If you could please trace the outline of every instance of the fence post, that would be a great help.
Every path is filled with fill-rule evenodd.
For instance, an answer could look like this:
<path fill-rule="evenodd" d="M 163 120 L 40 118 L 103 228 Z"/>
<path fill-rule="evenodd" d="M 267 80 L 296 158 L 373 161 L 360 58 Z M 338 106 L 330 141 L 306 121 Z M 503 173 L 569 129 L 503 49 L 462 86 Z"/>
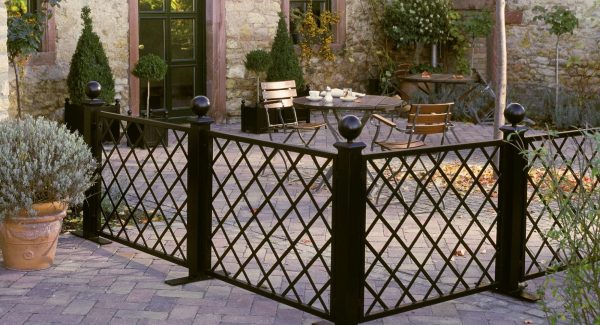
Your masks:
<path fill-rule="evenodd" d="M 213 147 L 212 138 L 210 134 L 211 124 L 215 121 L 206 115 L 210 107 L 209 99 L 204 96 L 197 96 L 192 101 L 192 111 L 198 116 L 189 119 L 190 129 L 188 136 L 188 160 L 187 183 L 187 252 L 188 276 L 166 281 L 168 285 L 178 285 L 202 280 L 210 278 L 207 273 L 211 267 L 211 241 L 212 219 L 212 177 Z"/>
<path fill-rule="evenodd" d="M 529 127 L 517 125 L 525 118 L 525 110 L 520 104 L 512 103 L 507 106 L 504 112 L 505 117 L 512 124 L 501 127 L 505 139 L 500 152 L 499 206 L 497 240 L 498 250 L 495 274 L 498 285 L 497 289 L 500 293 L 528 300 L 536 300 L 535 296 L 524 291 L 520 285 L 524 272 L 526 232 L 526 213 L 528 162 L 526 156 L 522 155 L 522 150 L 526 149 L 523 137 Z"/>
<path fill-rule="evenodd" d="M 95 81 L 89 81 L 85 90 L 86 95 L 89 99 L 82 105 L 83 115 L 82 135 L 84 140 L 90 147 L 93 156 L 99 164 L 101 160 L 101 139 L 98 128 L 97 115 L 99 108 L 105 105 L 104 101 L 98 98 L 101 93 L 101 84 Z M 74 235 L 84 238 L 102 245 L 111 243 L 111 241 L 98 237 L 98 231 L 100 216 L 101 180 L 99 174 L 102 168 L 98 167 L 96 173 L 96 179 L 94 183 L 85 193 L 86 197 L 83 206 L 83 220 L 82 231 L 73 232 Z"/>
<path fill-rule="evenodd" d="M 343 118 L 339 124 L 339 132 L 348 141 L 334 143 L 338 151 L 338 156 L 333 165 L 332 245 L 332 254 L 331 261 L 332 267 L 331 312 L 333 321 L 337 325 L 351 325 L 358 324 L 361 320 L 364 308 L 364 291 L 363 287 L 365 251 L 366 193 L 366 164 L 362 158 L 362 151 L 367 145 L 361 142 L 351 142 L 360 135 L 362 128 L 360 120 L 356 116 L 350 115 Z"/>

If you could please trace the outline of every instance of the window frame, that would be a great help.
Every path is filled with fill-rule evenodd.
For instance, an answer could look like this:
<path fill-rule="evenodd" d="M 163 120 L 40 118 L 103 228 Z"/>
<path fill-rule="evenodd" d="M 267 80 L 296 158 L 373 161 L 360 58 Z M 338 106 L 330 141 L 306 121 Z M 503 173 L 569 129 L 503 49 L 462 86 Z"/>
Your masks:
<path fill-rule="evenodd" d="M 334 28 L 334 41 L 330 47 L 335 51 L 341 50 L 344 47 L 346 39 L 346 0 L 329 0 L 331 3 L 331 10 L 337 12 L 340 18 L 339 22 Z M 290 22 L 290 0 L 283 0 L 281 3 L 281 10 L 284 14 L 286 18 L 288 30 L 289 32 Z M 299 45 L 295 45 L 296 47 Z"/>
<path fill-rule="evenodd" d="M 47 21 L 42 39 L 41 48 L 28 60 L 27 65 L 33 66 L 48 65 L 56 64 L 56 48 L 57 30 L 56 26 L 55 15 L 53 14 Z M 42 0 L 27 0 L 28 10 L 37 10 L 40 6 Z"/>

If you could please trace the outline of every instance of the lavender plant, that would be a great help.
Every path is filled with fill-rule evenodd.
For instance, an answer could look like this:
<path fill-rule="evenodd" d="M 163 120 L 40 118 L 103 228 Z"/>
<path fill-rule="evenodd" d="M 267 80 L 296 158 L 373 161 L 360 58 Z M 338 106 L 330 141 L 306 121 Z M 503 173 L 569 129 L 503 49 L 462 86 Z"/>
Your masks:
<path fill-rule="evenodd" d="M 96 163 L 89 148 L 80 136 L 69 131 L 65 126 L 42 118 L 26 117 L 22 119 L 9 119 L 0 122 L 0 185 L 0 220 L 13 216 L 20 211 L 27 211 L 30 216 L 36 215 L 31 205 L 41 202 L 53 202 L 57 201 L 73 205 L 81 203 L 85 197 L 83 192 L 92 185 L 92 178 Z"/>

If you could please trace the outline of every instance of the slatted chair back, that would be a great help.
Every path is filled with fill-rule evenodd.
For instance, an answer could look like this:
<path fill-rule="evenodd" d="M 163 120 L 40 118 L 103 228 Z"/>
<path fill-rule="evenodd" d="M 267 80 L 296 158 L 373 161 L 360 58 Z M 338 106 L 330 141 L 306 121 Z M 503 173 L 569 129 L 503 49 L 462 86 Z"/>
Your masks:
<path fill-rule="evenodd" d="M 418 104 L 412 105 L 407 122 L 407 128 L 409 133 L 424 135 L 428 135 L 442 133 L 444 136 L 450 122 L 452 103 L 446 103 L 442 104 Z"/>
<path fill-rule="evenodd" d="M 296 85 L 295 80 L 290 80 L 286 81 L 266 82 L 261 83 L 263 102 L 262 104 L 266 111 L 267 123 L 269 127 L 284 127 L 287 125 L 297 125 L 298 123 L 297 116 L 293 104 L 293 98 L 297 96 Z M 292 108 L 293 120 L 288 122 L 284 121 L 282 110 L 285 108 Z M 277 110 L 277 116 L 279 120 L 276 122 L 271 120 L 269 112 L 271 110 Z"/>

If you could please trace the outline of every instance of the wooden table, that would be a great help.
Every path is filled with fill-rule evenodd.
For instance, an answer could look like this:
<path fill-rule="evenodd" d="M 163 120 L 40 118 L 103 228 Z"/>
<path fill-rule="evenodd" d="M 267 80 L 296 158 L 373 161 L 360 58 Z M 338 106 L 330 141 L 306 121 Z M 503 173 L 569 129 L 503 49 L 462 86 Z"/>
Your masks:
<path fill-rule="evenodd" d="M 422 91 L 427 94 L 431 94 L 430 84 L 434 84 L 436 88 L 435 90 L 437 91 L 437 86 L 441 84 L 449 84 L 455 86 L 459 84 L 474 84 L 479 82 L 478 78 L 476 78 L 469 76 L 464 76 L 461 78 L 457 78 L 456 75 L 450 74 L 433 74 L 429 77 L 424 77 L 420 74 L 416 74 L 400 77 L 404 81 L 416 83 L 418 88 Z"/>
<path fill-rule="evenodd" d="M 352 101 L 343 101 L 339 98 L 334 98 L 332 103 L 325 103 L 323 100 L 319 101 L 311 101 L 304 97 L 296 97 L 293 101 L 295 107 L 306 108 L 310 110 L 316 110 L 321 112 L 325 122 L 330 130 L 336 141 L 340 141 L 340 137 L 337 131 L 333 126 L 329 118 L 329 112 L 332 112 L 337 122 L 339 122 L 343 116 L 341 116 L 341 111 L 353 111 L 362 113 L 361 122 L 363 126 L 367 123 L 373 112 L 395 108 L 400 106 L 404 103 L 400 98 L 383 96 L 367 95 Z"/>

